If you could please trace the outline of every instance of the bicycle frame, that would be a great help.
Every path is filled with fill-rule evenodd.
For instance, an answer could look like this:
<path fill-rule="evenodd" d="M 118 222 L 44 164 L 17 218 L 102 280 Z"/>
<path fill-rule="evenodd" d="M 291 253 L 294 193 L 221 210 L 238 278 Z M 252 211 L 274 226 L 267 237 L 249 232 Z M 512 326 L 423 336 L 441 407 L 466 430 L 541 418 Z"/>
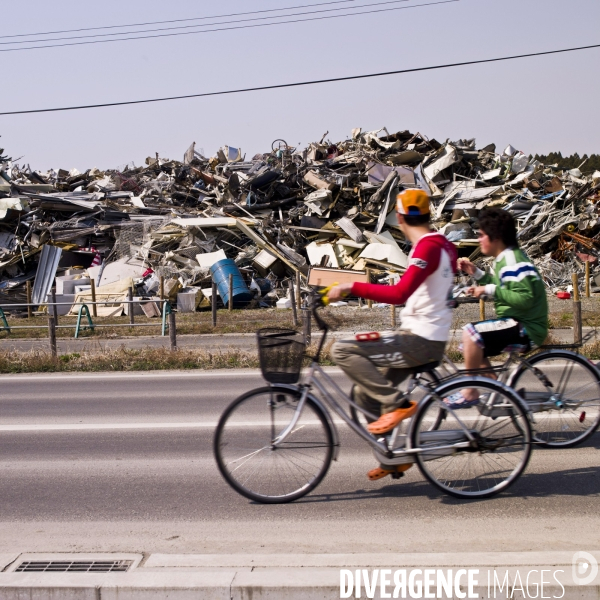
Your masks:
<path fill-rule="evenodd" d="M 316 354 L 313 358 L 304 382 L 296 386 L 279 386 L 302 390 L 302 394 L 290 423 L 272 442 L 273 447 L 281 445 L 294 429 L 300 417 L 307 398 L 313 386 L 319 391 L 327 406 L 339 417 L 383 459 L 396 459 L 399 463 L 414 462 L 414 455 L 424 451 L 420 448 L 409 448 L 411 429 L 404 434 L 405 442 L 403 447 L 395 448 L 402 426 L 402 422 L 393 429 L 387 443 L 378 440 L 368 433 L 353 420 L 326 387 L 327 384 L 333 389 L 335 394 L 347 404 L 353 407 L 367 417 L 375 420 L 379 417 L 371 413 L 356 403 L 342 391 L 340 387 L 328 376 L 318 362 L 330 327 L 319 315 L 316 303 L 313 303 L 311 312 L 319 328 L 323 333 Z M 413 385 L 409 393 L 415 390 L 415 384 L 426 393 L 423 402 L 433 395 L 444 409 L 455 418 L 462 431 L 458 439 L 469 440 L 446 446 L 436 446 L 436 450 L 455 450 L 468 447 L 474 440 L 473 434 L 452 409 L 443 403 L 443 399 L 436 393 L 436 388 L 422 383 L 415 368 L 416 378 L 412 377 Z M 456 380 L 464 379 L 466 388 L 468 383 L 472 385 L 481 380 L 487 381 L 491 379 L 475 375 L 462 376 L 457 368 L 445 354 L 445 359 L 455 372 L 448 379 Z M 324 405 L 316 397 L 311 395 L 328 416 L 336 441 L 338 436 L 334 423 Z M 449 431 L 439 432 L 433 431 L 430 435 L 446 439 L 449 435 Z M 315 376 L 318 375 L 325 380 L 326 386 Z M 530 414 L 525 404 L 521 402 L 525 412 Z M 501 381 L 495 381 L 503 387 L 508 387 Z M 489 399 L 490 409 L 494 399 Z M 385 435 L 380 438 L 386 440 Z M 414 420 L 411 419 L 411 427 Z"/>
<path fill-rule="evenodd" d="M 327 387 L 333 388 L 335 394 L 345 402 L 366 416 L 373 418 L 377 417 L 356 403 L 344 393 L 341 389 L 316 361 L 312 361 L 304 382 L 297 386 L 277 386 L 303 390 L 302 394 L 290 423 L 272 442 L 272 446 L 276 447 L 284 442 L 290 433 L 295 429 L 312 387 L 316 388 L 328 407 L 340 418 L 380 456 L 383 462 L 387 463 L 391 460 L 396 464 L 415 462 L 414 455 L 424 452 L 424 448 L 410 448 L 410 431 L 405 434 L 405 445 L 395 448 L 399 436 L 402 424 L 395 427 L 389 436 L 387 443 L 378 440 L 368 433 L 351 418 Z M 435 454 L 430 458 L 438 458 L 440 451 L 454 451 L 469 447 L 474 440 L 472 433 L 455 412 L 442 403 L 442 399 L 430 385 L 423 384 L 417 376 L 415 385 L 427 393 L 422 402 L 427 400 L 432 395 L 437 396 L 438 403 L 449 413 L 453 415 L 461 430 L 456 429 L 456 443 L 435 447 Z M 447 430 L 427 432 L 423 435 L 447 439 L 452 438 L 452 432 Z M 456 377 L 465 380 L 465 386 L 481 381 L 490 380 L 482 377 Z M 338 438 L 333 419 L 328 419 L 334 430 L 334 437 Z M 312 398 L 323 408 L 323 404 L 311 394 Z"/>
<path fill-rule="evenodd" d="M 298 382 L 298 371 L 283 384 L 277 383 L 279 371 L 266 369 L 262 372 L 271 385 L 246 392 L 232 402 L 220 418 L 213 444 L 219 470 L 231 487 L 251 500 L 268 503 L 290 502 L 308 493 L 318 485 L 327 472 L 332 460 L 336 460 L 340 447 L 337 425 L 344 422 L 370 448 L 386 474 L 397 480 L 415 462 L 425 478 L 443 492 L 460 498 L 489 497 L 513 484 L 526 467 L 532 448 L 532 432 L 525 403 L 514 391 L 503 383 L 481 376 L 454 376 L 444 383 L 430 373 L 433 363 L 421 374 L 417 368 L 411 370 L 407 388 L 398 393 L 399 398 L 411 398 L 420 403 L 413 418 L 403 421 L 384 435 L 372 435 L 358 414 L 374 420 L 379 417 L 361 406 L 318 363 L 328 329 L 313 306 L 313 314 L 323 333 L 316 355 Z M 471 387 L 482 391 L 476 410 L 460 411 L 444 404 L 444 399 L 458 390 Z M 239 425 L 250 428 L 249 434 L 240 434 Z M 280 367 L 289 366 L 282 361 Z"/>
<path fill-rule="evenodd" d="M 531 417 L 532 423 L 535 423 L 533 413 L 553 410 L 563 407 L 562 395 L 572 369 L 562 373 L 556 387 L 548 379 L 544 373 L 527 359 L 531 356 L 542 354 L 552 357 L 554 351 L 560 352 L 569 351 L 578 346 L 570 345 L 559 345 L 550 347 L 541 347 L 538 352 L 522 355 L 516 352 L 510 353 L 507 359 L 501 364 L 488 369 L 459 369 L 453 361 L 444 353 L 443 364 L 449 373 L 440 380 L 444 381 L 462 375 L 480 375 L 485 376 L 491 372 L 498 373 L 498 381 L 510 387 L 520 367 L 532 372 L 546 389 L 545 393 L 541 392 L 537 402 L 526 401 L 525 406 Z M 574 408 L 583 406 L 596 400 L 582 400 L 576 404 Z M 598 371 L 597 375 L 600 380 L 600 372 L 594 364 L 589 364 Z M 581 388 L 580 392 L 587 388 Z M 594 385 L 591 382 L 588 386 Z M 511 370 L 512 366 L 516 367 Z"/>

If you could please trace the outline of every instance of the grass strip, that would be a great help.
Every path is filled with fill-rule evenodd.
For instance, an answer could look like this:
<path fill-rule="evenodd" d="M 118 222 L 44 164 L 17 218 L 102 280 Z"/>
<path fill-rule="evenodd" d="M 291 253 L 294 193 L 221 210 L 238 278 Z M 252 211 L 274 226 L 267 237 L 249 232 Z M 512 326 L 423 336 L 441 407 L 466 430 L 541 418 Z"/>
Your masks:
<path fill-rule="evenodd" d="M 153 348 L 133 349 L 123 347 L 116 349 L 105 349 L 100 352 L 78 352 L 62 354 L 55 358 L 46 350 L 35 350 L 24 352 L 0 352 L 0 374 L 64 372 L 120 372 L 166 370 L 197 370 L 259 368 L 258 353 L 237 350 L 207 351 L 191 349 L 179 349 L 175 351 L 164 348 Z M 323 354 L 322 365 L 332 365 L 328 347 Z M 309 354 L 315 350 L 311 346 Z"/>
<path fill-rule="evenodd" d="M 116 349 L 104 349 L 100 351 L 63 354 L 54 359 L 48 350 L 35 350 L 24 352 L 10 352 L 0 351 L 0 374 L 59 372 L 120 372 L 166 370 L 198 370 L 260 368 L 257 353 L 231 349 L 211 352 L 193 349 L 179 349 L 175 351 L 164 348 L 131 349 L 124 347 Z M 582 346 L 581 355 L 593 360 L 600 360 L 600 342 L 596 341 Z M 454 363 L 462 363 L 463 359 L 456 342 L 452 342 L 446 349 L 446 353 Z M 331 342 L 323 351 L 321 364 L 328 366 L 333 365 L 330 354 Z M 309 356 L 316 350 L 313 345 L 308 352 Z M 497 358 L 503 361 L 504 355 Z M 310 361 L 307 357 L 306 364 Z"/>

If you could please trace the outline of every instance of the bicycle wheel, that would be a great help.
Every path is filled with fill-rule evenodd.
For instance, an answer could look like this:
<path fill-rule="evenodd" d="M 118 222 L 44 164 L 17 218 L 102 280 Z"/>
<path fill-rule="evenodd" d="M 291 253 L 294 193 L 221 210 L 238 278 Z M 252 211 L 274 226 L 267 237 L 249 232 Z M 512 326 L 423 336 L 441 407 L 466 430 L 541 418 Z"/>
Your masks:
<path fill-rule="evenodd" d="M 534 419 L 533 430 L 534 440 L 545 447 L 573 447 L 590 437 L 600 425 L 600 372 L 583 357 L 573 352 L 564 350 L 547 350 L 532 356 L 526 360 L 544 375 L 552 385 L 549 388 L 533 370 L 521 365 L 512 373 L 507 384 L 521 396 L 533 414 Z"/>
<path fill-rule="evenodd" d="M 503 384 L 480 377 L 461 377 L 437 387 L 435 393 L 424 400 L 414 420 L 411 432 L 411 448 L 422 450 L 416 456 L 419 467 L 424 476 L 435 486 L 446 493 L 461 498 L 486 498 L 505 490 L 518 478 L 527 465 L 531 451 L 531 429 L 526 411 L 517 395 Z M 451 412 L 443 408 L 441 399 L 466 388 L 477 389 L 480 399 L 479 405 Z M 440 410 L 445 411 L 445 419 L 439 420 Z"/>
<path fill-rule="evenodd" d="M 291 433 L 278 446 L 272 442 L 290 425 L 302 394 L 296 389 L 279 386 L 273 386 L 252 390 L 233 401 L 220 418 L 215 434 L 213 448 L 218 467 L 225 480 L 239 493 L 252 500 L 264 503 L 285 503 L 300 498 L 316 487 L 326 474 L 332 459 L 333 449 L 333 434 L 326 415 L 317 403 L 309 396 L 306 401 L 301 414 Z"/>

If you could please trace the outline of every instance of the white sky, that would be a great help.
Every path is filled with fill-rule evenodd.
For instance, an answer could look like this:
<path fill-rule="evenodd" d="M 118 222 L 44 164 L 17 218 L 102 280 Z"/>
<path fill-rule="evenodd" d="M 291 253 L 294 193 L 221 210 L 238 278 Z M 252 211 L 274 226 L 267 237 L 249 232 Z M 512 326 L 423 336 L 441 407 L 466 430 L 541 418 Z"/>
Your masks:
<path fill-rule="evenodd" d="M 0 117 L 0 148 L 36 169 L 114 167 L 133 161 L 139 166 L 149 154 L 180 159 L 192 140 L 210 156 L 223 144 L 241 147 L 248 157 L 268 150 L 276 137 L 303 146 L 329 132 L 329 140 L 338 141 L 348 137 L 352 128 L 418 131 L 439 140 L 476 137 L 479 148 L 494 141 L 500 149 L 510 143 L 527 154 L 562 150 L 563 154 L 600 152 L 599 84 L 598 71 L 600 48 L 574 53 L 325 85 L 151 104 L 70 112 Z M 0 111 L 19 110 L 159 97 L 409 68 L 600 43 L 600 2 L 596 0 L 463 0 L 449 4 L 322 21 L 167 38 L 73 47 L 0 53 Z M 222 0 L 218 2 L 182 0 L 105 0 L 101 3 L 70 0 L 3 2 L 0 36 L 42 31 L 202 16 L 312 3 L 319 0 Z M 357 5 L 382 0 L 356 0 Z M 406 5 L 422 3 L 428 0 L 410 0 Z"/>

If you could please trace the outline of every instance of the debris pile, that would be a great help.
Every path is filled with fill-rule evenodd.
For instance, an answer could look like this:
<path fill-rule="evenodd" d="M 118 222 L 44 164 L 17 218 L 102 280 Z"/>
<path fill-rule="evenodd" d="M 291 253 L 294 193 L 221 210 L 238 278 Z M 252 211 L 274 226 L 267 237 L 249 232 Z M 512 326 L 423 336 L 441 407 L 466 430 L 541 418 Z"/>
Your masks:
<path fill-rule="evenodd" d="M 277 139 L 269 152 L 248 158 L 237 148 L 225 145 L 211 158 L 204 157 L 191 144 L 181 161 L 149 156 L 140 168 L 132 164 L 116 170 L 52 170 L 42 173 L 13 161 L 0 149 L 0 304 L 24 302 L 26 281 L 33 281 L 33 302 L 43 304 L 52 285 L 65 302 L 85 300 L 93 279 L 99 294 L 117 301 L 132 286 L 138 298 L 155 298 L 161 277 L 166 283 L 165 294 L 178 303 L 180 310 L 194 310 L 208 301 L 213 278 L 219 278 L 219 297 L 227 296 L 227 275 L 236 276 L 236 304 L 270 306 L 287 295 L 287 281 L 298 273 L 306 283 L 310 268 L 365 272 L 378 282 L 391 281 L 405 269 L 409 247 L 397 225 L 394 199 L 399 186 L 424 188 L 431 196 L 433 225 L 457 245 L 460 254 L 480 260 L 475 232 L 477 212 L 485 206 L 500 206 L 510 211 L 518 221 L 520 243 L 537 265 L 551 290 L 567 285 L 572 272 L 582 270 L 583 261 L 595 261 L 600 249 L 600 171 L 584 174 L 581 167 L 568 170 L 544 164 L 510 146 L 498 153 L 493 144 L 477 149 L 474 139 L 441 142 L 406 131 L 390 134 L 386 128 L 376 131 L 353 130 L 351 138 L 334 144 L 324 137 L 301 150 Z"/>

